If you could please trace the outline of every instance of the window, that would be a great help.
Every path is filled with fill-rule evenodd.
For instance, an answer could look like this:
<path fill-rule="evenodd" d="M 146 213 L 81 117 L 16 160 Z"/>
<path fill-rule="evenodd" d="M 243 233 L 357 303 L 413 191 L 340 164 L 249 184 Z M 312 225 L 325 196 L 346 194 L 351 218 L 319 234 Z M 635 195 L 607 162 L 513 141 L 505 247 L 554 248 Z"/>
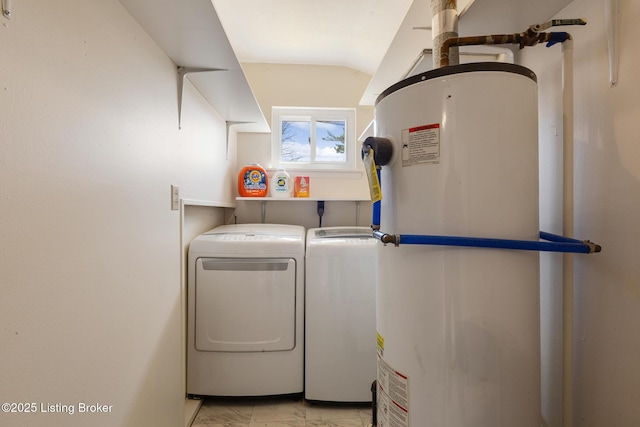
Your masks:
<path fill-rule="evenodd" d="M 356 169 L 355 158 L 355 109 L 337 109 L 281 107 L 274 107 L 272 113 L 272 162 L 275 167 L 281 167 L 286 169 L 327 170 L 352 170 Z"/>

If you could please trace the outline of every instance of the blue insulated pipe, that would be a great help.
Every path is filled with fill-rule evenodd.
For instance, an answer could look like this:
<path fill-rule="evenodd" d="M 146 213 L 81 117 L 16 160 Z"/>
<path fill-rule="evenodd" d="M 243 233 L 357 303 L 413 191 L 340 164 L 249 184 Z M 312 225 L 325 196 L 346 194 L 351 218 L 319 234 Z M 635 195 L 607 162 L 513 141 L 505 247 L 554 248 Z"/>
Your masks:
<path fill-rule="evenodd" d="M 430 245 L 486 248 L 520 250 L 574 253 L 582 253 L 587 254 L 602 251 L 600 246 L 588 241 L 581 241 L 551 234 L 550 233 L 540 232 L 540 237 L 548 241 L 535 241 L 466 237 L 446 236 L 424 235 L 396 235 L 388 234 L 378 231 L 374 231 L 373 236 L 386 244 L 391 243 L 397 246 L 401 244 Z"/>
<path fill-rule="evenodd" d="M 368 137 L 362 144 L 361 154 L 363 159 L 373 149 L 374 162 L 376 166 L 376 172 L 379 184 L 381 181 L 381 166 L 387 165 L 392 156 L 393 150 L 393 144 L 389 139 L 381 137 Z M 379 230 L 380 226 L 381 208 L 381 202 L 379 201 L 373 203 L 372 222 L 371 226 L 373 230 Z"/>
<path fill-rule="evenodd" d="M 540 237 L 541 239 L 553 242 L 575 243 L 583 243 L 582 241 L 575 239 L 563 236 L 545 232 L 541 231 L 540 232 Z"/>
<path fill-rule="evenodd" d="M 372 216 L 372 224 L 373 236 L 385 244 L 392 243 L 397 246 L 402 244 L 450 246 L 521 250 L 587 254 L 601 252 L 601 246 L 588 241 L 583 241 L 546 232 L 540 231 L 538 236 L 542 241 L 537 241 L 502 239 L 469 237 L 404 234 L 399 235 L 380 232 L 381 210 L 381 200 L 373 203 Z M 363 145 L 363 149 L 369 147 L 374 148 L 374 154 L 382 152 L 381 164 L 386 164 L 391 157 L 392 145 L 390 141 L 384 138 L 368 137 Z M 381 182 L 381 169 L 378 165 L 377 172 L 378 182 Z"/>

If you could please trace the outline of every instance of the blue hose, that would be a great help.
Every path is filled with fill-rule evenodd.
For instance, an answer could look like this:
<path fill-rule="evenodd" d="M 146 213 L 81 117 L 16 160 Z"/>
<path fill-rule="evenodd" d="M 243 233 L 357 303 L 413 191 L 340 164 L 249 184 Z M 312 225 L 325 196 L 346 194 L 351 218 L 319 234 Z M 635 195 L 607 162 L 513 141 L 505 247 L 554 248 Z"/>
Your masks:
<path fill-rule="evenodd" d="M 553 241 L 534 241 L 468 237 L 421 235 L 392 235 L 374 231 L 373 235 L 384 243 L 392 243 L 396 245 L 404 244 L 470 247 L 502 249 L 573 253 L 581 253 L 586 254 L 602 251 L 600 246 L 587 241 L 584 242 L 543 232 L 540 233 L 541 238 Z"/>
<path fill-rule="evenodd" d="M 553 242 L 576 243 L 583 243 L 582 241 L 575 239 L 546 232 L 540 231 L 540 237 L 541 239 Z"/>
<path fill-rule="evenodd" d="M 391 243 L 396 245 L 404 244 L 470 247 L 537 251 L 588 254 L 601 251 L 601 247 L 589 241 L 583 241 L 546 232 L 540 231 L 539 236 L 543 241 L 534 241 L 467 237 L 424 235 L 397 235 L 387 234 L 380 231 L 381 209 L 381 202 L 377 201 L 373 205 L 372 222 L 373 236 L 386 244 Z M 377 169 L 378 180 L 380 183 L 380 168 Z"/>

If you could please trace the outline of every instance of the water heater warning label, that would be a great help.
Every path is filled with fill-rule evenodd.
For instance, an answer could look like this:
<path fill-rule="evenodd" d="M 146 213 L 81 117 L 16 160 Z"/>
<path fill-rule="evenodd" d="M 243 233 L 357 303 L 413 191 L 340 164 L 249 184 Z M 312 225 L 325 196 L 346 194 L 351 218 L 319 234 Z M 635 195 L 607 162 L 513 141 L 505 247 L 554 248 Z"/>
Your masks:
<path fill-rule="evenodd" d="M 431 124 L 429 125 L 421 126 L 403 130 L 402 133 L 402 166 L 409 166 L 417 164 L 435 164 L 439 163 L 440 151 L 440 124 Z"/>
<path fill-rule="evenodd" d="M 378 390 L 377 415 L 378 427 L 409 427 L 408 388 L 408 377 L 396 371 L 389 366 L 378 352 L 378 373 L 377 378 Z"/>

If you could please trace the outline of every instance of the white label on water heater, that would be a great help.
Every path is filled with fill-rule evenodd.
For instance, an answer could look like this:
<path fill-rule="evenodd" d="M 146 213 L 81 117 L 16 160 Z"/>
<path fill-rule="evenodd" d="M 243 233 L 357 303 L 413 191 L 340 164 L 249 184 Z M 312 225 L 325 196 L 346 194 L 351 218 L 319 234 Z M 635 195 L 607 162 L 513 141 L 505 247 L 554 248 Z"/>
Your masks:
<path fill-rule="evenodd" d="M 417 164 L 435 164 L 439 163 L 440 153 L 440 124 L 432 124 L 406 129 L 402 131 L 402 166 L 409 166 Z"/>
<path fill-rule="evenodd" d="M 389 366 L 378 352 L 378 373 L 377 378 L 378 390 L 377 415 L 378 427 L 409 427 L 408 388 L 408 377 L 398 372 Z"/>

